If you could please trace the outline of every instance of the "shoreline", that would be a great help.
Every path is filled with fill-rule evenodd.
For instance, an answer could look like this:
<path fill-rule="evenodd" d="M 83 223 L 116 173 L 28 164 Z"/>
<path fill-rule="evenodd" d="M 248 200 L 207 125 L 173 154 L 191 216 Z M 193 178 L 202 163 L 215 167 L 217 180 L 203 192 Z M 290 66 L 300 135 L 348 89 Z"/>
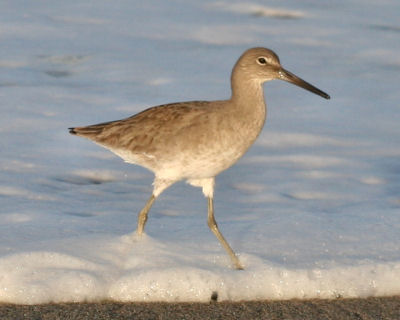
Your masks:
<path fill-rule="evenodd" d="M 400 296 L 392 296 L 390 297 L 352 298 L 328 300 L 324 299 L 296 300 L 249 301 L 237 302 L 184 303 L 148 302 L 131 302 L 127 303 L 111 301 L 106 301 L 95 303 L 54 303 L 38 305 L 21 305 L 0 303 L 0 319 L 128 319 L 250 319 L 321 320 L 325 319 L 356 320 L 377 320 L 386 319 L 400 320 Z"/>

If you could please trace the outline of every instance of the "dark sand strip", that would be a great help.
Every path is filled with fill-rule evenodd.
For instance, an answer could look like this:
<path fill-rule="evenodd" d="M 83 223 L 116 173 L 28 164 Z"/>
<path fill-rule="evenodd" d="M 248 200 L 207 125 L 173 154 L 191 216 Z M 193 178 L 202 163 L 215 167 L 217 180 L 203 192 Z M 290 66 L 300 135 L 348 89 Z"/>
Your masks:
<path fill-rule="evenodd" d="M 234 303 L 230 302 L 192 303 L 120 303 L 112 302 L 90 303 L 76 303 L 33 305 L 22 305 L 0 304 L 0 319 L 28 319 L 32 320 L 47 319 L 110 319 L 114 320 L 123 319 L 235 319 L 248 320 L 252 319 L 297 320 L 337 320 L 400 320 L 400 296 L 398 297 L 370 298 L 364 299 L 310 300 L 270 301 L 259 301 Z"/>

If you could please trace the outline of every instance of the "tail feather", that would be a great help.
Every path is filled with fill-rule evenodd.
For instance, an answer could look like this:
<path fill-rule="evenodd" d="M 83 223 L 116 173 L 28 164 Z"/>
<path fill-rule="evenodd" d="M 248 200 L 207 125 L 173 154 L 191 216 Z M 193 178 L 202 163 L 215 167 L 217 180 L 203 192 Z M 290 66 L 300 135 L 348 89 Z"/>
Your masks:
<path fill-rule="evenodd" d="M 85 136 L 89 137 L 98 135 L 102 133 L 105 127 L 105 125 L 103 124 L 97 124 L 99 125 L 94 125 L 82 127 L 75 127 L 69 128 L 69 133 L 80 136 Z"/>
<path fill-rule="evenodd" d="M 81 127 L 74 127 L 68 128 L 70 134 L 82 136 L 90 136 L 97 135 L 103 132 L 103 130 L 111 124 L 116 122 L 118 121 L 109 121 L 111 122 L 107 122 Z"/>

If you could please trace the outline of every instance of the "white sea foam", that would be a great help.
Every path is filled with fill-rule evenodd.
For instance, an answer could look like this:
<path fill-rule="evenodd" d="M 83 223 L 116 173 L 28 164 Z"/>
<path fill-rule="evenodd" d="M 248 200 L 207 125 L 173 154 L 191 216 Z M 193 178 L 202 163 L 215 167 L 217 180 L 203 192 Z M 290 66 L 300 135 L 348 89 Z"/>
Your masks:
<path fill-rule="evenodd" d="M 226 267 L 227 259 L 223 258 L 213 262 L 203 250 L 189 257 L 195 261 L 184 263 L 188 249 L 181 253 L 182 245 L 167 246 L 153 239 L 144 239 L 140 245 L 127 237 L 108 239 L 107 244 L 104 240 L 85 238 L 86 244 L 69 242 L 69 245 L 75 245 L 81 249 L 80 255 L 66 254 L 61 247 L 56 251 L 34 251 L 6 256 L 0 259 L 0 295 L 3 302 L 36 304 L 45 302 L 94 301 L 109 299 L 120 301 L 167 301 L 171 302 L 186 301 L 209 302 L 213 293 L 217 292 L 219 301 L 231 301 L 268 299 L 362 297 L 381 295 L 385 296 L 398 293 L 397 280 L 400 276 L 400 263 L 375 263 L 371 261 L 361 262 L 357 265 L 331 265 L 327 267 L 316 267 L 305 268 L 283 267 L 253 255 L 243 254 L 241 258 L 247 269 L 239 272 Z M 81 253 L 91 250 L 90 254 L 84 258 Z M 101 250 L 95 249 L 98 245 Z"/>

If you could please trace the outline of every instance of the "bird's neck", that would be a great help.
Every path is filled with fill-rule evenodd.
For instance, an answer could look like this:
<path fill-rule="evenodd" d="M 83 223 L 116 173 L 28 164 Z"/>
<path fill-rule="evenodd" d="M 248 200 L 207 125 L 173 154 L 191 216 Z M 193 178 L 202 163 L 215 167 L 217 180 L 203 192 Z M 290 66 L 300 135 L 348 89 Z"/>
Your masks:
<path fill-rule="evenodd" d="M 266 112 L 267 112 L 262 84 L 254 81 L 245 82 L 242 77 L 240 84 L 232 80 L 232 95 L 230 101 L 230 113 L 235 113 L 238 120 L 241 124 L 242 127 L 247 127 L 247 138 L 252 144 L 261 131 L 266 119 Z"/>
<path fill-rule="evenodd" d="M 231 100 L 237 102 L 241 102 L 250 101 L 260 103 L 264 103 L 264 97 L 262 84 L 256 81 L 252 80 L 243 80 L 238 83 L 232 80 L 232 91 Z"/>
<path fill-rule="evenodd" d="M 257 115 L 261 118 L 265 118 L 266 110 L 266 106 L 264 98 L 264 92 L 263 87 L 261 83 L 250 79 L 248 80 L 241 78 L 240 81 L 235 81 L 237 80 L 233 74 L 231 83 L 232 91 L 231 99 L 232 105 L 244 112 Z"/>

